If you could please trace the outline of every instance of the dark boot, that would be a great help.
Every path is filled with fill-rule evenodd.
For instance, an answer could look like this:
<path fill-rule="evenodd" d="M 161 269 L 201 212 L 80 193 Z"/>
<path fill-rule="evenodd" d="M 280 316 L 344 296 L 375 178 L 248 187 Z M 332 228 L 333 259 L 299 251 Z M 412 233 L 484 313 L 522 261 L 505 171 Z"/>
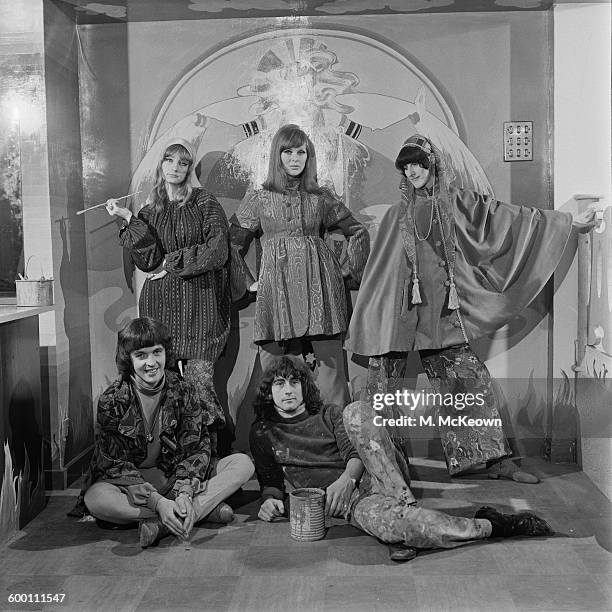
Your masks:
<path fill-rule="evenodd" d="M 158 518 L 140 519 L 138 531 L 140 546 L 146 548 L 158 543 L 161 539 L 170 535 L 171 533 L 168 528 L 161 523 Z"/>
<path fill-rule="evenodd" d="M 547 522 L 530 512 L 522 512 L 518 514 L 503 514 L 488 506 L 483 506 L 476 512 L 475 518 L 488 519 L 492 526 L 492 532 L 490 537 L 494 537 L 537 536 L 546 536 L 553 535 L 554 532 Z"/>

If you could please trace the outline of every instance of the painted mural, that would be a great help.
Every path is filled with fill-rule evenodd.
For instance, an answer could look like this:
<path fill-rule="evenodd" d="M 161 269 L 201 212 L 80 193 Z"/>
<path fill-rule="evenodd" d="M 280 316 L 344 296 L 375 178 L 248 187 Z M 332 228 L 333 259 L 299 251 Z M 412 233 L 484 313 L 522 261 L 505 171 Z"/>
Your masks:
<path fill-rule="evenodd" d="M 381 147 L 367 137 L 376 132 L 377 139 L 400 143 L 415 132 L 427 135 L 447 156 L 446 162 L 455 170 L 458 183 L 484 193 L 492 193 L 492 189 L 481 167 L 461 139 L 450 107 L 430 79 L 406 56 L 374 39 L 350 32 L 311 28 L 269 32 L 244 38 L 205 57 L 181 77 L 162 103 L 145 139 L 142 160 L 133 178 L 131 192 L 151 183 L 155 163 L 165 142 L 176 135 L 185 138 L 195 144 L 200 160 L 209 152 L 214 131 L 222 127 L 235 131 L 225 143 L 229 148 L 222 161 L 226 168 L 225 178 L 259 185 L 266 175 L 271 138 L 279 126 L 295 122 L 310 135 L 318 151 L 319 181 L 331 187 L 351 205 L 355 182 L 364 166 L 376 167 L 375 151 L 388 158 L 398 147 Z M 219 74 L 236 74 L 235 96 L 218 99 L 210 93 L 208 103 L 181 116 L 194 91 L 206 92 L 208 83 L 217 81 Z M 398 75 L 391 83 L 377 82 L 374 65 L 381 75 Z M 352 207 L 357 210 L 364 204 L 363 200 Z"/>
<path fill-rule="evenodd" d="M 493 190 L 481 166 L 462 141 L 451 108 L 434 84 L 408 57 L 371 38 L 345 31 L 308 28 L 258 34 L 238 40 L 204 57 L 180 77 L 163 100 L 142 141 L 141 158 L 128 191 L 147 194 L 153 185 L 156 164 L 167 141 L 175 137 L 185 138 L 195 146 L 199 182 L 218 197 L 230 217 L 249 186 L 259 187 L 266 177 L 271 140 L 280 125 L 296 123 L 308 133 L 317 151 L 319 182 L 333 189 L 367 226 L 373 238 L 383 214 L 395 200 L 398 180 L 392 161 L 403 140 L 414 133 L 426 134 L 445 154 L 445 164 L 453 170 L 459 184 L 491 195 Z M 240 347 L 228 384 L 229 413 L 235 416 L 253 384 L 258 348 L 252 344 L 253 307 L 241 311 L 235 341 Z M 217 80 L 218 74 L 233 74 L 237 77 L 229 85 L 233 96 L 211 95 L 207 84 Z M 346 246 L 342 234 L 328 235 L 327 242 L 342 263 Z M 370 66 L 379 66 L 382 72 L 399 76 L 389 87 L 377 79 Z M 145 277 L 135 270 L 138 289 Z M 134 209 L 143 204 L 143 198 L 131 202 Z M 249 265 L 257 267 L 253 256 Z"/>
<path fill-rule="evenodd" d="M 507 117 L 509 77 L 514 65 L 507 61 L 508 29 L 506 19 L 494 19 L 475 36 L 465 37 L 464 58 L 458 63 L 454 54 L 457 36 L 468 36 L 450 20 L 427 19 L 415 25 L 409 17 L 372 19 L 335 22 L 296 15 L 271 19 L 234 20 L 172 23 L 133 23 L 83 28 L 81 98 L 85 207 L 108 198 L 140 191 L 128 204 L 134 211 L 144 204 L 153 176 L 154 165 L 166 140 L 176 136 L 189 140 L 195 148 L 199 183 L 216 195 L 230 218 L 250 185 L 258 186 L 266 169 L 270 138 L 280 124 L 291 121 L 302 125 L 316 144 L 320 181 L 337 192 L 374 238 L 383 213 L 397 201 L 399 179 L 393 161 L 404 140 L 416 132 L 424 133 L 443 150 L 459 184 L 489 194 L 494 183 L 503 198 L 512 196 L 511 168 L 500 165 L 490 123 Z M 115 222 L 93 213 L 85 218 L 89 225 L 90 283 L 96 310 L 102 318 L 94 350 L 105 369 L 99 370 L 94 389 L 101 389 L 113 374 L 114 333 L 133 312 L 142 278 L 141 272 L 127 269 L 127 282 L 118 280 Z M 243 304 L 234 315 L 230 342 L 219 366 L 223 380 L 215 380 L 219 390 L 227 389 L 227 407 L 238 431 L 247 432 L 252 418 L 251 406 L 259 371 L 256 346 L 252 343 L 254 304 Z M 507 350 L 522 342 L 547 314 L 540 299 L 478 350 L 488 358 L 500 356 L 497 373 L 504 376 Z M 541 166 L 531 164 L 527 170 L 533 201 L 543 204 Z M 365 373 L 362 361 L 348 355 L 352 392 L 360 391 Z M 490 99 L 473 98 L 482 76 L 495 70 Z M 533 63 L 526 76 L 544 87 L 540 63 Z M 332 234 L 327 240 L 342 260 L 344 238 Z M 520 376 L 528 376 L 534 359 L 530 352 L 528 359 L 520 358 Z M 434 31 L 438 37 L 439 56 L 430 57 L 429 40 Z M 482 61 L 479 71 L 461 72 L 464 61 Z M 257 248 L 251 248 L 247 264 L 257 272 Z M 112 44 L 117 58 L 109 63 L 108 45 Z M 173 47 L 177 35 L 183 42 L 180 54 Z M 133 169 L 127 182 L 122 172 L 128 167 Z M 481 156 L 476 161 L 465 142 Z"/>
<path fill-rule="evenodd" d="M 289 122 L 299 123 L 315 142 L 320 182 L 332 188 L 368 228 L 373 239 L 385 210 L 397 200 L 398 177 L 392 162 L 404 139 L 415 133 L 426 134 L 445 154 L 444 164 L 453 171 L 457 184 L 490 195 L 494 191 L 483 169 L 467 147 L 452 100 L 447 100 L 430 76 L 404 51 L 391 47 L 373 37 L 345 29 L 307 27 L 308 19 L 292 19 L 285 29 L 250 34 L 210 50 L 182 72 L 164 94 L 142 135 L 128 192 L 142 193 L 128 203 L 134 210 L 142 206 L 154 180 L 155 165 L 167 140 L 177 136 L 190 140 L 196 151 L 198 181 L 217 196 L 229 217 L 234 213 L 248 186 L 259 186 L 266 176 L 271 138 L 279 126 Z M 260 373 L 256 345 L 252 344 L 254 308 L 252 303 L 233 315 L 234 326 L 220 369 L 224 372 L 216 386 L 227 389 L 226 408 L 240 431 L 248 431 L 250 407 Z M 536 305 L 502 332 L 502 340 L 490 341 L 489 355 L 500 354 L 527 334 L 543 317 L 541 305 Z M 345 245 L 343 236 L 331 234 L 326 240 L 342 262 Z M 354 393 L 363 386 L 364 370 L 354 364 L 351 368 L 351 386 Z M 127 275 L 134 274 L 137 294 L 145 275 L 132 268 Z M 248 264 L 257 271 L 257 251 L 251 248 Z M 232 79 L 219 77 L 231 73 Z"/>

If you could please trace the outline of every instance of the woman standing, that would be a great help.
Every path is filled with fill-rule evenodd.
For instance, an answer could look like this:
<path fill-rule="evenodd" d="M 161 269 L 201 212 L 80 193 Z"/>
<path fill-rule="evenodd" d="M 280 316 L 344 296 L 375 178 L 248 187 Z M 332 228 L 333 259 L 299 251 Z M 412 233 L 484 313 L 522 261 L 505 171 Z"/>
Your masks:
<path fill-rule="evenodd" d="M 151 317 L 165 323 L 173 339 L 173 351 L 183 366 L 184 377 L 198 389 L 203 397 L 209 396 L 212 385 L 214 365 L 225 346 L 229 334 L 231 297 L 229 280 L 230 268 L 228 224 L 224 211 L 213 195 L 200 187 L 194 187 L 194 155 L 189 142 L 177 139 L 168 143 L 157 166 L 155 184 L 145 205 L 136 216 L 111 198 L 106 204 L 110 215 L 122 217 L 125 221 L 120 231 L 120 244 L 130 251 L 134 263 L 140 270 L 150 273 L 144 283 L 139 300 L 139 315 Z M 221 407 L 217 400 L 214 406 L 208 406 L 210 413 L 207 425 L 221 427 L 225 421 Z"/>
<path fill-rule="evenodd" d="M 473 192 L 453 187 L 453 171 L 443 165 L 443 157 L 427 138 L 416 134 L 406 140 L 396 159 L 396 167 L 402 176 L 400 187 L 403 200 L 390 208 L 381 222 L 355 307 L 346 341 L 347 350 L 370 357 L 367 394 L 394 392 L 405 387 L 408 352 L 419 351 L 423 366 L 435 390 L 458 398 L 470 394 L 478 396 L 478 402 L 470 408 L 443 405 L 438 408 L 441 417 L 467 416 L 488 419 L 488 423 L 500 423 L 499 406 L 488 369 L 470 347 L 470 342 L 501 327 L 530 303 L 544 286 L 560 260 L 572 228 L 589 229 L 596 224 L 592 210 L 575 218 L 567 213 L 506 204 Z M 502 425 L 442 426 L 439 422 L 440 435 L 450 475 L 458 474 L 486 462 L 490 478 L 502 477 L 525 483 L 538 483 L 538 478 L 521 470 L 509 459 L 510 449 Z"/>
<path fill-rule="evenodd" d="M 232 220 L 232 241 L 246 249 L 254 235 L 261 235 L 262 255 L 257 292 L 254 341 L 259 344 L 262 370 L 267 370 L 276 356 L 289 353 L 296 355 L 302 353 L 304 340 L 310 342 L 318 364 L 318 383 L 325 401 L 344 407 L 350 400 L 342 344 L 348 321 L 345 286 L 339 262 L 322 238 L 326 230 L 338 229 L 348 238 L 349 288 L 358 287 L 369 252 L 369 236 L 367 230 L 332 192 L 318 185 L 315 149 L 311 141 L 297 125 L 289 124 L 280 128 L 272 140 L 268 176 L 261 189 L 248 192 Z"/>

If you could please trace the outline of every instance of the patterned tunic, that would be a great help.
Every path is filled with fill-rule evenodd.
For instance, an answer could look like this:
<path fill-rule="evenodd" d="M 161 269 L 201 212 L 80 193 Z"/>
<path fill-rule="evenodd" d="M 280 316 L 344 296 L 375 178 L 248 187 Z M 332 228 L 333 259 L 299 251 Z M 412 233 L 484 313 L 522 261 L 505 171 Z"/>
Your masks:
<path fill-rule="evenodd" d="M 159 214 L 150 206 L 145 206 L 120 233 L 120 243 L 130 251 L 136 267 L 146 272 L 155 270 L 165 258 L 167 275 L 160 279 L 145 281 L 139 300 L 139 314 L 161 320 L 168 328 L 172 337 L 174 350 L 178 359 L 199 359 L 215 361 L 225 346 L 229 331 L 230 291 L 229 282 L 229 243 L 228 224 L 224 211 L 212 194 L 197 187 L 188 202 L 182 206 L 170 201 Z"/>
<path fill-rule="evenodd" d="M 281 194 L 265 190 L 248 192 L 236 213 L 233 223 L 248 231 L 242 233 L 238 227 L 232 227 L 232 240 L 244 247 L 255 234 L 261 233 L 262 255 L 256 305 L 254 341 L 276 341 L 307 336 L 323 335 L 328 336 L 345 332 L 348 324 L 345 287 L 338 259 L 321 237 L 326 230 L 338 228 L 348 239 L 348 256 L 351 279 L 356 286 L 359 282 L 369 253 L 369 236 L 365 227 L 354 218 L 348 208 L 329 191 L 325 189 L 318 195 L 301 191 L 296 186 Z"/>

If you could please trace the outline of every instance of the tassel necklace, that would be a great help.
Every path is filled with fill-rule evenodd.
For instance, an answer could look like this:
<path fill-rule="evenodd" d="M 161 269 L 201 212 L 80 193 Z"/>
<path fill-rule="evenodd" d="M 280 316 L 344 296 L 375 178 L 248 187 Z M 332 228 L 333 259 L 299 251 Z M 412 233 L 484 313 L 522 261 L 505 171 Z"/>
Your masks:
<path fill-rule="evenodd" d="M 444 232 L 442 220 L 440 216 L 440 213 L 436 207 L 436 215 L 440 228 L 440 229 L 445 257 L 447 264 L 449 289 L 448 300 L 448 310 L 459 310 L 459 302 L 454 275 L 454 269 L 456 253 L 453 253 L 452 257 L 449 257 L 449 251 L 446 238 Z M 467 342 L 467 337 L 460 318 L 462 332 Z"/>

